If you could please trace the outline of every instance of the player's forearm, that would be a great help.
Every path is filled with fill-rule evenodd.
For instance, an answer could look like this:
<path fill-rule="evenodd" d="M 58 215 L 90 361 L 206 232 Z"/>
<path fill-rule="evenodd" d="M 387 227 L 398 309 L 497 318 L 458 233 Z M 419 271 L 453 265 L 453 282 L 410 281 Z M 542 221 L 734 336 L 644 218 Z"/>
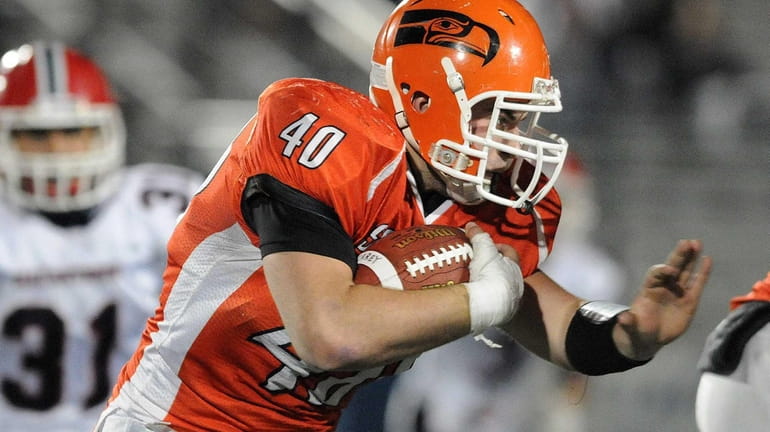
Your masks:
<path fill-rule="evenodd" d="M 361 285 L 354 285 L 344 294 L 334 299 L 327 299 L 314 310 L 305 314 L 306 319 L 296 324 L 296 335 L 292 338 L 295 348 L 304 360 L 324 370 L 356 370 L 382 365 L 417 354 L 467 334 L 469 330 L 467 298 L 461 286 L 446 288 L 439 292 L 435 290 L 417 291 L 394 291 L 380 287 Z"/>
<path fill-rule="evenodd" d="M 420 353 L 468 334 L 470 328 L 467 293 L 461 285 L 430 290 L 416 291 L 395 291 L 376 286 L 354 285 L 337 301 L 328 303 L 316 311 L 318 320 L 324 329 L 325 341 L 320 343 L 316 338 L 306 346 L 313 349 L 313 356 L 317 364 L 325 369 L 355 370 L 387 364 Z M 314 332 L 319 329 L 305 329 Z"/>
<path fill-rule="evenodd" d="M 518 311 L 512 320 L 499 327 L 514 338 L 520 344 L 537 355 L 555 364 L 565 368 L 571 369 L 565 350 L 565 342 L 568 328 L 571 320 L 582 300 L 564 290 L 544 273 L 537 272 L 525 279 L 525 288 Z"/>
<path fill-rule="evenodd" d="M 291 252 L 271 254 L 264 259 L 265 272 L 270 288 L 296 352 L 306 362 L 324 370 L 359 369 L 381 365 L 419 353 L 467 334 L 470 328 L 468 297 L 464 285 L 419 291 L 398 291 L 374 286 L 353 284 L 349 268 L 337 260 L 316 255 Z"/>
<path fill-rule="evenodd" d="M 642 344 L 629 335 L 616 321 L 627 307 L 600 301 L 586 301 L 572 295 L 542 272 L 537 272 L 525 279 L 525 291 L 519 311 L 510 322 L 501 327 L 532 352 L 558 365 L 590 375 L 598 375 L 622 371 L 644 364 L 661 347 L 650 343 Z"/>

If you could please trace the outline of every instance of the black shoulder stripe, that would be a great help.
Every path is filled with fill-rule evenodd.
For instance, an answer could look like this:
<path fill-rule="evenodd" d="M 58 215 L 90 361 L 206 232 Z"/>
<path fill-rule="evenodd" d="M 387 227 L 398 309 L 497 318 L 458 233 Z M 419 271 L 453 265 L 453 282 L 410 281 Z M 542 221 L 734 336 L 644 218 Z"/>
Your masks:
<path fill-rule="evenodd" d="M 284 184 L 267 174 L 260 174 L 249 179 L 244 189 L 241 201 L 241 211 L 246 222 L 260 238 L 260 247 L 264 256 L 281 251 L 302 251 L 331 257 L 344 261 L 354 272 L 356 268 L 356 257 L 352 240 L 342 226 L 338 216 L 333 208 L 298 190 Z"/>
<path fill-rule="evenodd" d="M 282 183 L 271 176 L 267 174 L 259 174 L 249 179 L 244 190 L 242 200 L 242 207 L 247 203 L 253 200 L 273 199 L 278 200 L 297 208 L 316 214 L 339 224 L 340 222 L 338 216 L 333 208 L 319 201 L 300 191 Z"/>
<path fill-rule="evenodd" d="M 746 344 L 756 332 L 770 322 L 770 302 L 760 301 L 752 301 L 744 304 L 731 312 L 712 332 L 707 338 L 704 349 L 697 366 L 701 372 L 711 372 L 722 375 L 728 375 L 736 369 L 741 359 Z"/>

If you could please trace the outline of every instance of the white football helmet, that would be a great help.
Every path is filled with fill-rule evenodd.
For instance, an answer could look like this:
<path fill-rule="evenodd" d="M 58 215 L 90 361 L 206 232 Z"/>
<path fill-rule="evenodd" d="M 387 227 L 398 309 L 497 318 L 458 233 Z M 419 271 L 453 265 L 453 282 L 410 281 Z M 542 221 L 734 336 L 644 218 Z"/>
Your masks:
<path fill-rule="evenodd" d="M 121 111 L 114 98 L 107 80 L 98 66 L 85 56 L 57 42 L 49 43 L 39 42 L 6 52 L 0 60 L 0 151 L 0 184 L 7 199 L 19 206 L 38 211 L 58 213 L 84 210 L 95 207 L 115 191 L 119 181 L 118 174 L 125 160 L 125 130 Z M 74 152 L 29 152 L 20 150 L 13 137 L 13 131 L 25 130 L 74 129 L 95 127 L 96 133 L 87 150 Z"/>
<path fill-rule="evenodd" d="M 554 184 L 564 163 L 568 145 L 565 140 L 538 125 L 540 114 L 562 111 L 558 82 L 551 77 L 548 52 L 539 27 L 527 10 L 514 0 L 404 0 L 393 12 L 381 29 L 374 47 L 370 80 L 370 96 L 376 105 L 392 116 L 408 141 L 445 178 L 448 192 L 455 199 L 469 205 L 488 200 L 511 207 L 528 209 L 545 197 Z M 486 169 L 490 149 L 515 159 L 510 180 L 515 197 L 496 193 L 492 184 L 494 175 Z M 481 103 L 492 105 L 490 126 L 485 134 L 474 134 L 470 124 L 473 109 Z M 498 126 L 506 111 L 526 113 L 526 121 L 520 124 L 515 134 Z"/>

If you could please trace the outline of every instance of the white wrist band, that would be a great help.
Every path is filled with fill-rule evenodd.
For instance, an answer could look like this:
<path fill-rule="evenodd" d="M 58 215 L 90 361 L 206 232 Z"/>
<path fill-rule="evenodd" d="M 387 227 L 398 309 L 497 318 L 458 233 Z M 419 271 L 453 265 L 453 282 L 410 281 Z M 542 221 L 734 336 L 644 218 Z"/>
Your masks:
<path fill-rule="evenodd" d="M 471 326 L 471 333 L 477 335 L 490 327 L 505 323 L 512 318 L 517 308 L 523 289 L 523 276 L 518 265 L 506 257 L 499 256 L 496 260 L 485 266 L 482 277 L 477 280 L 465 284 L 469 297 L 469 302 Z"/>

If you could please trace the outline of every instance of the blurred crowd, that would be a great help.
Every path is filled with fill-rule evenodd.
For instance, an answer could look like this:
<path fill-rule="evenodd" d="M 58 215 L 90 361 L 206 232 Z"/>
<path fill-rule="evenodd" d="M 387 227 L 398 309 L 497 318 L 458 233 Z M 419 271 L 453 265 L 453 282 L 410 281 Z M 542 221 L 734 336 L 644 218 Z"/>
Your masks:
<path fill-rule="evenodd" d="M 336 81 L 364 92 L 367 88 L 367 52 L 353 51 L 354 41 L 341 25 L 333 25 L 320 34 L 311 30 L 331 21 L 322 1 L 279 1 L 258 3 L 234 0 L 194 5 L 178 0 L 167 1 L 160 11 L 153 2 L 137 0 L 129 2 L 76 0 L 60 2 L 11 1 L 0 4 L 0 48 L 11 49 L 23 41 L 45 38 L 61 39 L 94 56 L 114 79 L 121 100 L 126 106 L 126 122 L 135 133 L 135 144 L 128 151 L 129 160 L 165 160 L 207 170 L 240 125 L 250 116 L 258 93 L 269 83 L 284 76 L 312 76 Z M 750 7 L 733 7 L 720 0 L 633 1 L 557 0 L 546 2 L 523 1 L 540 23 L 554 61 L 552 67 L 568 107 L 557 121 L 568 122 L 573 135 L 586 128 L 609 127 L 614 113 L 633 111 L 645 116 L 673 116 L 699 139 L 692 139 L 704 152 L 725 154 L 716 143 L 725 136 L 735 137 L 745 126 L 767 128 L 768 97 L 767 48 L 741 43 L 754 33 L 735 34 L 736 22 L 762 15 L 763 1 L 744 0 L 759 10 L 753 14 Z M 368 0 L 362 2 L 370 14 L 385 14 L 396 1 Z M 211 100 L 244 102 L 217 105 L 219 116 L 209 109 Z M 355 16 L 351 20 L 379 22 L 384 16 Z M 348 40 L 336 48 L 326 40 Z"/>

